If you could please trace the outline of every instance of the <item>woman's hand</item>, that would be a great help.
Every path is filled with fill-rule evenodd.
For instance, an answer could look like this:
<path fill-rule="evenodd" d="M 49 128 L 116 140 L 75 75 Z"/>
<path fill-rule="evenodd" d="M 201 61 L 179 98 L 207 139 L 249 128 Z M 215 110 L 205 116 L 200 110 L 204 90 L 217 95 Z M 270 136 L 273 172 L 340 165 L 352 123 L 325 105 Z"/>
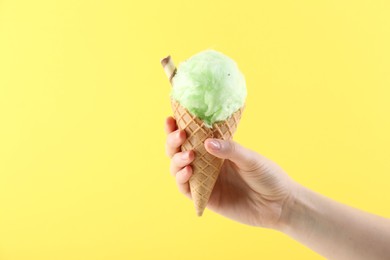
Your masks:
<path fill-rule="evenodd" d="M 281 218 L 288 215 L 283 212 L 292 195 L 295 184 L 277 164 L 254 152 L 241 146 L 233 141 L 227 141 L 212 139 L 208 139 L 205 143 L 205 147 L 207 151 L 217 157 L 226 159 L 221 169 L 219 176 L 212 193 L 207 207 L 212 210 L 224 216 L 245 224 L 273 228 L 277 228 L 285 221 Z M 175 177 L 180 192 L 191 198 L 189 180 L 192 175 L 192 169 L 190 165 L 196 155 L 191 151 L 181 152 L 180 147 L 186 140 L 185 132 L 177 129 L 176 121 L 170 116 L 166 121 L 165 129 L 167 134 L 166 153 L 171 159 L 170 172 Z"/>
<path fill-rule="evenodd" d="M 208 208 L 222 215 L 242 223 L 276 229 L 286 234 L 327 258 L 332 259 L 390 259 L 390 220 L 385 218 L 361 211 L 334 201 L 310 190 L 292 181 L 278 165 L 258 154 L 241 146 L 233 141 L 227 141 L 208 139 L 205 143 L 205 148 L 209 153 L 225 160 L 209 201 Z M 166 122 L 167 141 L 166 150 L 171 159 L 171 172 L 176 179 L 180 191 L 191 198 L 189 183 L 192 173 L 190 164 L 196 156 L 192 151 L 180 152 L 180 147 L 186 140 L 185 132 L 178 130 L 175 120 L 170 117 Z"/>

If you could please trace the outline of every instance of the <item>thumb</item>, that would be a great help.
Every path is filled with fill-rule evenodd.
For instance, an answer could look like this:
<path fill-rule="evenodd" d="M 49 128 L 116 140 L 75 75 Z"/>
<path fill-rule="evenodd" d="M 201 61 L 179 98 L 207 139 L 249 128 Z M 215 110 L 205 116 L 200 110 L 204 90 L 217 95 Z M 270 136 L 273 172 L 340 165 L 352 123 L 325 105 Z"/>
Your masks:
<path fill-rule="evenodd" d="M 231 161 L 238 166 L 241 170 L 252 170 L 257 167 L 260 163 L 260 159 L 256 153 L 242 146 L 235 142 L 230 140 L 228 141 L 216 139 L 207 139 L 205 142 L 205 149 L 211 154 L 219 158 L 223 159 L 227 159 Z"/>

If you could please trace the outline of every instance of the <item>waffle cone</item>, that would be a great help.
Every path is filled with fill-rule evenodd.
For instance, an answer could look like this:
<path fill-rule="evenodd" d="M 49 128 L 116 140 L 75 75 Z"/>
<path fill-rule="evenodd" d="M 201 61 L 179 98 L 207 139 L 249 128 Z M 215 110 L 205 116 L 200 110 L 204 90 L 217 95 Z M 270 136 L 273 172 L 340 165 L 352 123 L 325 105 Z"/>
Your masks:
<path fill-rule="evenodd" d="M 187 136 L 185 143 L 181 146 L 181 150 L 184 151 L 193 150 L 195 154 L 195 160 L 191 163 L 193 174 L 189 181 L 191 193 L 197 215 L 201 216 L 206 207 L 222 166 L 224 160 L 216 157 L 208 153 L 204 147 L 204 141 L 209 138 L 213 138 L 225 140 L 229 140 L 233 138 L 234 133 L 240 120 L 243 109 L 242 107 L 226 120 L 213 124 L 212 128 L 208 128 L 201 119 L 192 115 L 176 101 L 171 100 L 172 109 L 179 129 L 184 130 Z"/>

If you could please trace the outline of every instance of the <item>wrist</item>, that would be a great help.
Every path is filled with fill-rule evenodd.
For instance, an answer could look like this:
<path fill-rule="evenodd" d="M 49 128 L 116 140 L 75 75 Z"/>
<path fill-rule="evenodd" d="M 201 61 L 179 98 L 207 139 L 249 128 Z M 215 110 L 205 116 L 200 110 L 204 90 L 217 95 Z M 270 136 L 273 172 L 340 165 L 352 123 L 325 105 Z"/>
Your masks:
<path fill-rule="evenodd" d="M 295 182 L 292 185 L 289 196 L 285 200 L 282 206 L 281 214 L 278 223 L 277 227 L 275 229 L 282 232 L 286 233 L 290 229 L 298 222 L 298 219 L 302 219 L 306 214 L 305 201 L 304 203 L 306 188 Z"/>

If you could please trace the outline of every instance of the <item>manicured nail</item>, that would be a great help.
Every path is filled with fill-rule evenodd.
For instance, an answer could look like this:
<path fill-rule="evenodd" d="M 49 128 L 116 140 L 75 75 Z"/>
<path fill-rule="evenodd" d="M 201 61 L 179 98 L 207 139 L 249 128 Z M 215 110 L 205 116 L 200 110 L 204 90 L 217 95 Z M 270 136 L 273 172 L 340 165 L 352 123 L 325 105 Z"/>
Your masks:
<path fill-rule="evenodd" d="M 211 149 L 215 150 L 219 150 L 221 149 L 221 145 L 219 141 L 215 140 L 211 140 L 209 141 L 210 147 Z"/>

